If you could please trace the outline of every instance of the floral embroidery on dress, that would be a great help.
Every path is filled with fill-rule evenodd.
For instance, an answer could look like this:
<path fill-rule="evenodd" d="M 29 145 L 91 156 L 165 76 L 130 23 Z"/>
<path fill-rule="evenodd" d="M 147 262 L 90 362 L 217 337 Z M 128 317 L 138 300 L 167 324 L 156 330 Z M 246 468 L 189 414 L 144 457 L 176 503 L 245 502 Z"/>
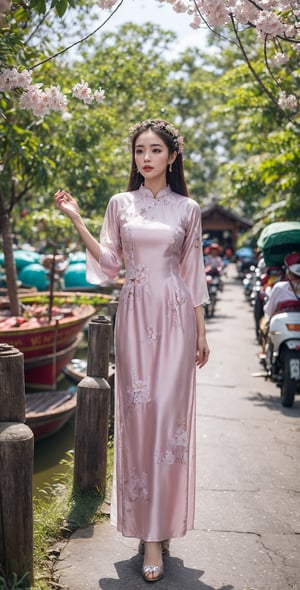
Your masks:
<path fill-rule="evenodd" d="M 136 285 L 142 287 L 146 285 L 149 281 L 149 268 L 141 264 L 140 264 L 136 266 L 136 274 L 135 279 Z"/>
<path fill-rule="evenodd" d="M 202 242 L 201 233 L 199 230 L 199 228 L 195 228 L 194 230 L 193 239 L 193 244 L 195 248 L 199 248 L 202 246 Z"/>
<path fill-rule="evenodd" d="M 189 443 L 188 434 L 186 428 L 185 419 L 177 424 L 176 430 L 174 434 L 170 439 L 170 448 L 160 453 L 157 453 L 157 462 L 160 463 L 174 464 L 177 463 L 188 464 L 188 455 Z"/>
<path fill-rule="evenodd" d="M 168 305 L 170 310 L 173 314 L 173 318 L 174 318 L 176 322 L 178 318 L 178 312 L 181 306 L 182 305 L 186 302 L 186 298 L 185 294 L 181 289 L 177 288 L 175 290 L 175 298 L 172 300 L 168 300 Z"/>
<path fill-rule="evenodd" d="M 131 250 L 129 254 L 128 259 L 126 273 L 127 280 L 124 285 L 121 294 L 120 298 L 120 302 L 122 301 L 129 302 L 133 300 L 135 296 L 139 297 L 141 293 L 141 290 L 147 286 L 149 282 L 149 268 L 141 264 L 135 265 L 133 250 Z"/>
<path fill-rule="evenodd" d="M 127 387 L 128 401 L 128 406 L 130 407 L 152 402 L 151 401 L 149 379 L 145 380 L 139 379 L 138 380 L 133 370 L 132 375 L 132 384 Z"/>
<path fill-rule="evenodd" d="M 153 343 L 157 342 L 161 338 L 161 334 L 159 332 L 155 332 L 154 328 L 148 326 L 145 331 L 146 333 L 147 340 L 148 340 Z"/>
<path fill-rule="evenodd" d="M 127 222 L 135 217 L 137 213 L 136 212 L 136 208 L 134 202 L 132 201 L 121 207 L 120 208 L 119 217 L 123 222 Z"/>
<path fill-rule="evenodd" d="M 144 471 L 139 478 L 134 468 L 127 481 L 124 483 L 128 484 L 128 496 L 131 501 L 149 501 L 148 482 L 148 476 Z"/>
<path fill-rule="evenodd" d="M 170 197 L 167 195 L 162 195 L 161 197 L 155 198 L 149 195 L 145 198 L 145 194 L 142 199 L 134 200 L 136 199 L 130 200 L 124 205 L 120 207 L 119 214 L 119 218 L 121 222 L 122 220 L 124 226 L 130 222 L 134 224 L 138 221 L 143 223 L 149 221 L 149 219 L 153 219 L 150 214 L 153 209 L 159 204 L 166 206 L 169 202 Z"/>

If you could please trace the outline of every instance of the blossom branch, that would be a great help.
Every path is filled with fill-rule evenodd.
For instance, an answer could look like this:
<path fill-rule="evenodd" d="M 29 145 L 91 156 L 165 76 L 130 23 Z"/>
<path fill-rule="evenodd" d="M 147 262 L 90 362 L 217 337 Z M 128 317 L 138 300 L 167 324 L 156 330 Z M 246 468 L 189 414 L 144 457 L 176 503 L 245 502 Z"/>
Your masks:
<path fill-rule="evenodd" d="M 222 39 L 231 43 L 235 45 L 237 45 L 237 43 L 231 39 L 230 39 L 224 35 L 223 35 L 214 29 L 208 22 L 201 11 L 200 10 L 197 0 L 193 0 L 195 9 L 195 11 L 208 29 L 216 36 L 220 39 Z"/>
<path fill-rule="evenodd" d="M 248 0 L 248 2 L 254 6 L 256 8 L 261 11 L 264 9 L 258 4 L 258 3 L 253 0 Z"/>
<path fill-rule="evenodd" d="M 234 19 L 231 14 L 231 20 L 234 32 L 236 36 L 238 43 L 248 67 L 255 79 L 258 83 L 264 92 L 269 98 L 279 111 L 281 115 L 287 118 L 296 125 L 295 121 L 282 109 L 270 90 L 269 90 L 255 70 L 252 64 L 249 59 L 242 42 Z"/>
<path fill-rule="evenodd" d="M 274 75 L 270 67 L 269 61 L 267 53 L 267 37 L 266 35 L 264 42 L 264 59 L 267 71 L 275 83 L 278 87 L 282 88 L 282 87 L 281 83 L 280 85 L 277 79 Z"/>

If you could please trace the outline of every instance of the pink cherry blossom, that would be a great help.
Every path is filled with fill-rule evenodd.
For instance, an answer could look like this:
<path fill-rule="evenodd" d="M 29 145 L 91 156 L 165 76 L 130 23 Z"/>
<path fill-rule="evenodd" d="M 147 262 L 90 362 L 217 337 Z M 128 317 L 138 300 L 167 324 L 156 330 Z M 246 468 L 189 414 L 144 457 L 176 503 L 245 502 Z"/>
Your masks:
<path fill-rule="evenodd" d="M 32 110 L 34 116 L 43 117 L 51 111 L 51 110 L 64 112 L 68 102 L 66 97 L 57 86 L 52 86 L 42 91 L 42 84 L 33 84 L 21 95 L 19 102 L 20 109 L 25 109 Z"/>
<path fill-rule="evenodd" d="M 248 0 L 157 0 L 163 2 L 170 4 L 175 12 L 186 12 L 192 16 L 192 20 L 191 24 L 192 28 L 198 28 L 199 18 L 210 25 L 212 27 L 226 25 L 232 16 L 238 23 L 245 25 L 252 24 L 256 29 L 259 37 L 263 38 L 267 35 L 274 37 L 278 36 L 282 36 L 299 39 L 299 0 L 262 0 L 258 1 Z"/>
<path fill-rule="evenodd" d="M 81 99 L 85 104 L 90 104 L 93 100 L 93 96 L 91 88 L 89 87 L 87 83 L 82 80 L 81 82 L 76 84 L 72 89 L 72 95 L 77 98 Z"/>
<path fill-rule="evenodd" d="M 21 88 L 26 89 L 30 86 L 32 76 L 31 72 L 27 70 L 23 70 L 20 72 L 15 68 L 10 68 L 2 70 L 0 74 L 0 90 L 9 90 L 17 88 Z"/>
<path fill-rule="evenodd" d="M 223 0 L 215 0 L 212 3 L 211 0 L 202 0 L 201 5 L 202 3 L 202 9 L 205 15 L 207 21 L 209 25 L 213 26 L 220 26 L 226 24 L 229 20 L 229 16 L 228 11 Z"/>
<path fill-rule="evenodd" d="M 93 97 L 96 102 L 100 104 L 104 101 L 105 97 L 105 92 L 100 86 L 99 88 L 96 92 L 95 90 Z"/>
<path fill-rule="evenodd" d="M 157 2 L 169 4 L 176 13 L 185 13 L 191 17 L 190 26 L 194 29 L 199 29 L 202 23 L 212 28 L 226 26 L 234 22 L 236 35 L 240 35 L 244 27 L 252 27 L 256 30 L 259 41 L 266 42 L 267 59 L 270 67 L 277 67 L 288 62 L 290 52 L 286 51 L 285 41 L 289 43 L 289 48 L 297 54 L 300 50 L 300 0 L 157 0 Z M 20 71 L 16 68 L 7 68 L 0 71 L 0 91 L 22 89 L 23 93 L 20 99 L 20 107 L 31 109 L 36 116 L 43 116 L 52 110 L 66 112 L 67 99 L 59 89 L 54 86 L 42 89 L 41 84 L 32 84 L 32 74 L 30 70 L 24 69 Z M 95 101 L 101 104 L 105 97 L 105 92 L 101 87 L 94 92 L 85 81 L 81 81 L 72 88 L 72 96 L 79 99 L 86 104 L 90 104 Z M 281 108 L 292 110 L 297 109 L 297 98 L 292 94 L 282 92 L 279 98 Z M 111 10 L 117 5 L 119 0 L 97 0 L 98 6 L 105 10 Z M 0 0 L 0 19 L 2 13 L 10 10 L 12 4 L 11 0 Z M 279 38 L 281 45 L 277 44 L 277 52 L 273 50 L 275 38 Z"/>
<path fill-rule="evenodd" d="M 66 109 L 67 103 L 68 102 L 66 96 L 61 92 L 59 88 L 55 86 L 51 86 L 51 87 L 45 89 L 44 92 L 47 98 L 48 102 L 48 106 L 50 110 L 59 111 L 63 111 Z"/>
<path fill-rule="evenodd" d="M 98 3 L 100 7 L 100 8 L 105 9 L 111 9 L 115 5 L 117 0 L 99 0 Z"/>
<path fill-rule="evenodd" d="M 187 10 L 187 8 L 186 3 L 183 2 L 179 0 L 173 4 L 173 8 L 175 12 L 180 13 L 186 12 Z"/>
<path fill-rule="evenodd" d="M 194 15 L 193 19 L 190 24 L 190 27 L 194 29 L 196 29 L 200 28 L 201 22 L 200 16 L 198 15 Z"/>
<path fill-rule="evenodd" d="M 273 56 L 272 60 L 270 60 L 271 65 L 278 66 L 278 65 L 282 65 L 288 62 L 289 61 L 289 57 L 286 54 L 279 52 Z"/>
<path fill-rule="evenodd" d="M 25 109 L 32 110 L 35 116 L 42 117 L 49 112 L 49 108 L 48 99 L 46 93 L 41 90 L 41 84 L 32 84 L 29 88 L 20 98 L 19 105 L 21 109 Z"/>
<path fill-rule="evenodd" d="M 288 95 L 287 95 L 285 91 L 284 91 L 280 93 L 278 103 L 281 108 L 291 110 L 297 110 L 298 105 L 296 96 L 292 94 Z"/>
<path fill-rule="evenodd" d="M 265 35 L 269 35 L 273 37 L 284 34 L 285 30 L 284 24 L 277 15 L 273 13 L 273 14 L 268 11 L 263 10 L 259 15 L 259 17 L 253 22 L 256 26 L 257 31 L 262 33 Z"/>
<path fill-rule="evenodd" d="M 235 18 L 242 24 L 246 25 L 250 22 L 252 22 L 259 16 L 260 12 L 258 6 L 249 3 L 248 0 L 237 0 L 234 2 L 232 2 L 232 6 L 231 8 Z"/>

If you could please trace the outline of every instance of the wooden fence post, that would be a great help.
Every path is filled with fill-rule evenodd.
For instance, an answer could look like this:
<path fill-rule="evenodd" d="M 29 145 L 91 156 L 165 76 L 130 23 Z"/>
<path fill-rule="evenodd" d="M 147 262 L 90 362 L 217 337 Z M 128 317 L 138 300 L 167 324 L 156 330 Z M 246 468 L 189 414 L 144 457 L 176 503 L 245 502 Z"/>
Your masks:
<path fill-rule="evenodd" d="M 75 430 L 74 457 L 74 484 L 82 491 L 99 490 L 104 496 L 106 489 L 108 425 L 110 398 L 110 387 L 107 381 L 109 368 L 109 357 L 111 333 L 111 319 L 104 316 L 99 316 L 89 322 L 88 339 L 88 352 L 87 375 L 78 385 Z"/>
<path fill-rule="evenodd" d="M 0 486 L 0 565 L 5 579 L 10 580 L 14 572 L 20 580 L 27 573 L 24 583 L 27 587 L 33 583 L 33 516 L 32 483 L 34 448 L 34 440 L 32 430 L 25 423 L 25 397 L 24 374 L 24 361 L 23 354 L 12 346 L 5 344 L 0 344 Z"/>
<path fill-rule="evenodd" d="M 112 360 L 113 362 L 115 358 L 115 349 L 114 334 L 115 322 L 118 305 L 118 300 L 116 296 L 115 298 L 108 303 L 108 313 L 111 318 L 112 323 L 111 342 L 110 356 Z"/>

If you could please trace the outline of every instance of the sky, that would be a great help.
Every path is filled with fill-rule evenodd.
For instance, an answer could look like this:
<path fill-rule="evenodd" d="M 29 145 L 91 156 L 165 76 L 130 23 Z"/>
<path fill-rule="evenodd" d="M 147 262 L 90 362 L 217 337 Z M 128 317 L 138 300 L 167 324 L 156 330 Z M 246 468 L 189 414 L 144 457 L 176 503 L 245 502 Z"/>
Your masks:
<path fill-rule="evenodd" d="M 180 52 L 190 46 L 196 47 L 201 49 L 205 48 L 207 32 L 205 27 L 196 31 L 190 27 L 191 17 L 184 13 L 177 14 L 167 2 L 160 3 L 153 0 L 124 0 L 121 6 L 102 30 L 105 31 L 112 31 L 121 25 L 127 22 L 132 22 L 140 25 L 147 22 L 151 22 L 161 26 L 163 28 L 170 30 L 174 30 L 177 36 L 176 50 Z M 111 12 L 100 10 L 99 13 L 102 20 Z"/>

